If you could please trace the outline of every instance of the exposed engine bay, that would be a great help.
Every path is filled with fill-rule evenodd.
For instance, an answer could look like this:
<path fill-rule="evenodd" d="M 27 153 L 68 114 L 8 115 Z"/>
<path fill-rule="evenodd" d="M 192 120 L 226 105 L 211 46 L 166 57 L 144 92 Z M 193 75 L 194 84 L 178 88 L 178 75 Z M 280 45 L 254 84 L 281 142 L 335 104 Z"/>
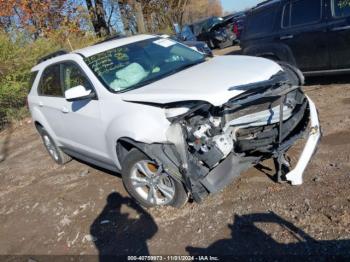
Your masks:
<path fill-rule="evenodd" d="M 174 143 L 181 156 L 184 171 L 191 180 L 190 185 L 195 188 L 200 188 L 199 195 L 206 191 L 216 191 L 222 189 L 223 183 L 218 180 L 228 178 L 216 174 L 215 170 L 220 169 L 222 163 L 226 161 L 236 165 L 233 169 L 234 176 L 262 160 L 273 157 L 277 159 L 281 155 L 283 155 L 296 140 L 302 137 L 309 123 L 310 116 L 307 99 L 299 86 L 294 86 L 285 79 L 283 74 L 276 77 L 278 78 L 254 87 L 241 87 L 248 89 L 243 95 L 230 101 L 221 107 L 215 107 L 207 103 L 201 103 L 194 106 L 186 113 L 172 119 L 173 127 L 177 126 L 177 133 L 181 129 L 183 140 L 178 140 Z M 223 172 L 227 172 L 226 168 Z"/>
<path fill-rule="evenodd" d="M 207 104 L 203 104 L 200 108 L 183 118 L 180 122 L 185 132 L 185 136 L 189 152 L 195 156 L 203 165 L 210 169 L 214 167 L 231 153 L 250 155 L 255 155 L 258 153 L 272 153 L 274 149 L 278 146 L 280 114 L 280 96 L 276 94 L 275 96 L 264 97 L 238 106 L 235 106 L 241 102 L 236 100 L 228 102 L 223 108 L 214 108 Z M 286 94 L 283 103 L 283 119 L 282 140 L 285 140 L 292 132 L 299 132 L 305 128 L 308 122 L 307 105 L 306 97 L 301 90 L 297 88 Z"/>
<path fill-rule="evenodd" d="M 230 183 L 244 171 L 264 160 L 271 158 L 275 159 L 277 181 L 285 180 L 290 182 L 294 185 L 301 185 L 305 169 L 316 149 L 321 135 L 317 111 L 315 105 L 302 91 L 298 81 L 291 81 L 289 75 L 281 71 L 269 80 L 242 86 L 236 86 L 231 89 L 244 91 L 220 106 L 215 106 L 210 103 L 202 101 L 186 101 L 175 104 L 169 104 L 165 112 L 167 118 L 171 123 L 166 133 L 168 144 L 138 144 L 137 146 L 163 167 L 165 171 L 175 179 L 184 183 L 194 200 L 200 202 L 210 194 L 218 192 Z M 299 160 L 292 171 L 290 165 L 285 155 L 290 147 L 294 145 L 297 140 L 303 138 L 308 138 Z"/>

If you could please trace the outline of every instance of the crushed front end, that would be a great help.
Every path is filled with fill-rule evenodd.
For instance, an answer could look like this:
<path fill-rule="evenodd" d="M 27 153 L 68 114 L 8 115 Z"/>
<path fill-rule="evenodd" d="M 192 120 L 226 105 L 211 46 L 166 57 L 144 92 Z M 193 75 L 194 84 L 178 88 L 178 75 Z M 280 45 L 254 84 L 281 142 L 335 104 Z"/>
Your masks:
<path fill-rule="evenodd" d="M 199 201 L 210 193 L 215 193 L 223 188 L 244 171 L 265 159 L 274 158 L 279 165 L 277 167 L 278 177 L 289 181 L 294 185 L 302 184 L 302 175 L 316 148 L 321 135 L 317 111 L 314 104 L 303 92 L 299 86 L 293 86 L 282 72 L 267 81 L 234 88 L 244 90 L 241 95 L 230 100 L 221 107 L 215 107 L 207 103 L 193 103 L 183 114 L 167 117 L 173 122 L 167 133 L 168 140 L 174 144 L 180 172 L 183 180 L 191 192 L 195 200 Z M 300 138 L 307 138 L 306 144 L 299 161 L 294 169 L 282 177 L 281 171 L 283 165 L 287 165 L 284 155 L 291 146 Z"/>

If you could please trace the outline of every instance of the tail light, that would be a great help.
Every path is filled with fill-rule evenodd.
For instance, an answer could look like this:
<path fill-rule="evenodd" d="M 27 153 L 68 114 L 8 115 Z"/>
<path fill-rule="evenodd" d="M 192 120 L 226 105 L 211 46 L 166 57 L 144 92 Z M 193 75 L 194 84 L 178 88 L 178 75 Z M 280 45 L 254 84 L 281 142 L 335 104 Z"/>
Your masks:
<path fill-rule="evenodd" d="M 235 36 L 239 37 L 239 33 L 240 35 L 237 23 L 234 23 L 233 30 L 233 32 L 237 35 Z"/>

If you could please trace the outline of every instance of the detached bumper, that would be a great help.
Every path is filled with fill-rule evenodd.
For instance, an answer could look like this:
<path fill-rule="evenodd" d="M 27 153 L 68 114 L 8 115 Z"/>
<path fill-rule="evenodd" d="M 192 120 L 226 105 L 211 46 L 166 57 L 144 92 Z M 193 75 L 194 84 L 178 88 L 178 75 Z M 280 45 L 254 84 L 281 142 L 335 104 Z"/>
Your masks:
<path fill-rule="evenodd" d="M 286 179 L 291 182 L 292 185 L 301 185 L 303 182 L 303 174 L 315 151 L 319 142 L 321 137 L 321 133 L 319 120 L 317 110 L 312 100 L 307 96 L 306 96 L 308 100 L 310 113 L 310 125 L 307 141 L 302 152 L 298 162 L 293 170 L 286 174 Z"/>

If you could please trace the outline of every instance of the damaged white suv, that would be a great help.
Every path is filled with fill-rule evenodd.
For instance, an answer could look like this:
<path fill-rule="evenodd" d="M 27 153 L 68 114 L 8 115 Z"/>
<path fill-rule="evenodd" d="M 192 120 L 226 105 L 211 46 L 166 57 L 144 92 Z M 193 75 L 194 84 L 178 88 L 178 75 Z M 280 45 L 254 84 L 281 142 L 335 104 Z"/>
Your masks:
<path fill-rule="evenodd" d="M 64 164 L 72 156 L 97 166 L 120 172 L 127 191 L 142 205 L 147 207 L 165 205 L 182 206 L 190 197 L 199 202 L 210 194 L 221 190 L 243 171 L 268 158 L 275 158 L 277 165 L 277 177 L 298 185 L 302 183 L 302 175 L 316 148 L 321 135 L 317 111 L 314 104 L 300 89 L 303 79 L 299 71 L 287 65 L 280 65 L 266 59 L 242 56 L 224 56 L 209 58 L 198 52 L 172 40 L 156 36 L 141 35 L 132 37 L 112 40 L 69 53 L 59 52 L 48 56 L 32 69 L 34 80 L 28 99 L 31 115 L 49 153 L 57 163 Z M 282 173 L 289 165 L 284 154 L 300 138 L 308 139 L 298 162 L 293 170 Z"/>

